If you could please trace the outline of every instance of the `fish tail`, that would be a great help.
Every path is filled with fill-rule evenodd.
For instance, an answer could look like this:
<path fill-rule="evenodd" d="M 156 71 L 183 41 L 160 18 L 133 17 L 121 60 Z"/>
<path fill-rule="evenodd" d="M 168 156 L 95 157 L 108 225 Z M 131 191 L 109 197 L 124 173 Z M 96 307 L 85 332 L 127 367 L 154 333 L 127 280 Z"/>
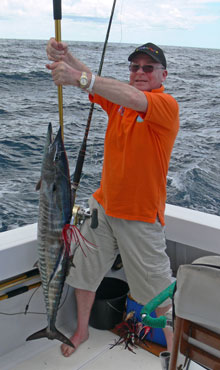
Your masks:
<path fill-rule="evenodd" d="M 76 348 L 75 347 L 71 341 L 64 335 L 55 328 L 51 331 L 50 331 L 48 327 L 45 328 L 29 336 L 26 340 L 27 341 L 34 340 L 42 338 L 47 338 L 51 340 L 52 340 L 56 339 L 74 348 Z"/>

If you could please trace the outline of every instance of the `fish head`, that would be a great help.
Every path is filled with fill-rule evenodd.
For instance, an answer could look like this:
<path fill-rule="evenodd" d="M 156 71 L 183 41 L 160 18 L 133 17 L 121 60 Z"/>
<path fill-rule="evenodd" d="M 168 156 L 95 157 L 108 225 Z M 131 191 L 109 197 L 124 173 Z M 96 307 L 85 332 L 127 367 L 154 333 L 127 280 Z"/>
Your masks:
<path fill-rule="evenodd" d="M 49 206 L 50 210 L 51 223 L 53 222 L 53 218 L 55 217 L 59 218 L 60 222 L 64 225 L 69 222 L 71 217 L 72 211 L 72 200 L 70 179 L 68 159 L 66 153 L 63 141 L 61 129 L 60 127 L 54 140 L 53 138 L 52 125 L 48 124 L 48 129 L 44 151 L 44 153 L 41 171 L 41 189 L 40 187 L 41 195 L 43 192 L 43 198 Z"/>
<path fill-rule="evenodd" d="M 43 161 L 42 162 L 41 174 L 44 178 L 46 174 L 47 175 L 50 175 L 54 177 L 57 172 L 61 171 L 65 171 L 65 173 L 69 171 L 67 155 L 66 154 L 62 137 L 61 129 L 60 127 L 54 140 L 54 137 L 51 123 L 49 123 L 44 149 Z"/>

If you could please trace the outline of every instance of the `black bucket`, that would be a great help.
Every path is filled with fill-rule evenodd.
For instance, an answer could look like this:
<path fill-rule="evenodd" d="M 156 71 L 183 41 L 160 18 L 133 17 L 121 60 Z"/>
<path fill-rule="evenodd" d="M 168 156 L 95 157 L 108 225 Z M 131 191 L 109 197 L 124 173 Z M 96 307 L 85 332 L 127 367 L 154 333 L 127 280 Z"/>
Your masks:
<path fill-rule="evenodd" d="M 127 295 L 129 289 L 128 285 L 125 281 L 115 278 L 105 277 L 98 288 L 96 294 L 94 303 L 91 312 L 89 324 L 93 327 L 97 329 L 106 330 L 113 329 L 118 323 L 122 321 L 124 310 L 125 312 L 125 303 Z"/>

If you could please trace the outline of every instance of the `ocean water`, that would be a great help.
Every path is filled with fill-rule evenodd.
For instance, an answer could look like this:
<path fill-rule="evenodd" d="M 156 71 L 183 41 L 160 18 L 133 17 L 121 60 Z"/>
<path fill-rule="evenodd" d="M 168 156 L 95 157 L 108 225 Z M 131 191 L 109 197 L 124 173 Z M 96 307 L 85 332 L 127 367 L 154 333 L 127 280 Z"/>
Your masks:
<path fill-rule="evenodd" d="M 45 67 L 47 60 L 45 49 L 47 41 L 17 40 L 9 40 L 1 39 L 0 44 L 0 209 L 0 232 L 37 222 L 38 206 L 38 193 L 35 188 L 40 176 L 42 154 L 48 123 L 52 122 L 55 133 L 59 127 L 57 95 L 57 89 Z M 220 50 L 163 46 L 167 58 L 169 74 L 165 84 L 166 91 L 176 98 L 180 107 L 180 131 L 173 150 L 167 181 L 167 203 L 181 206 L 220 216 Z M 77 154 L 82 140 L 90 106 L 86 93 L 73 87 L 63 87 L 63 93 L 65 146 L 69 160 L 70 172 L 74 172 Z M 103 155 L 103 147 L 107 118 L 99 107 L 95 107 L 89 135 L 87 152 L 81 180 L 76 199 L 77 204 L 86 205 L 88 197 L 99 185 Z M 129 75 L 127 57 L 135 45 L 110 43 L 107 48 L 102 75 L 128 81 Z M 103 43 L 69 42 L 71 51 L 90 66 L 95 73 L 98 69 L 102 52 Z"/>

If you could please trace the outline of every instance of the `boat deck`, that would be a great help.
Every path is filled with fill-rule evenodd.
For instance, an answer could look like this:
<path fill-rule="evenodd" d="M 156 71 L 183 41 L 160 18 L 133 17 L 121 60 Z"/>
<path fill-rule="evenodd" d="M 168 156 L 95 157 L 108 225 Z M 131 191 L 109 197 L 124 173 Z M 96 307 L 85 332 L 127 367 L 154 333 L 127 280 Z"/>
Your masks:
<path fill-rule="evenodd" d="M 157 356 L 139 347 L 135 348 L 135 354 L 126 349 L 123 344 L 110 349 L 118 337 L 113 332 L 98 330 L 90 327 L 90 336 L 88 340 L 80 346 L 74 354 L 68 358 L 63 357 L 60 350 L 60 343 L 56 341 L 50 341 L 43 339 L 31 342 L 27 342 L 21 347 L 8 354 L 1 357 L 1 370 L 75 370 L 81 369 L 90 370 L 112 370 L 116 368 L 124 369 L 153 370 L 161 370 L 160 360 Z"/>
<path fill-rule="evenodd" d="M 128 369 L 161 370 L 160 358 L 139 347 L 135 349 L 136 354 L 131 353 L 122 345 L 109 349 L 118 337 L 110 331 L 102 331 L 90 327 L 90 338 L 69 358 L 64 358 L 60 351 L 60 343 L 56 341 L 50 341 L 43 339 L 29 342 L 25 341 L 28 336 L 46 325 L 46 320 L 42 290 L 38 288 L 32 297 L 33 291 L 29 290 L 22 294 L 1 301 L 0 324 L 1 331 L 0 340 L 0 370 L 74 370 L 78 369 L 93 370 L 113 370 L 119 366 L 121 370 Z M 179 265 L 189 263 L 204 255 L 219 254 L 220 226 L 220 217 L 182 208 L 177 206 L 167 205 L 166 210 L 166 236 L 168 251 L 171 261 L 172 268 L 175 273 L 178 269 Z M 12 280 L 17 276 L 31 270 L 38 259 L 37 251 L 36 224 L 1 233 L 0 254 L 0 282 Z M 61 308 L 58 313 L 57 326 L 60 330 L 65 326 L 63 333 L 70 336 L 74 331 L 74 326 L 76 322 L 76 309 L 72 289 L 66 296 L 66 289 L 64 289 L 64 295 L 61 301 Z M 188 370 L 201 369 L 198 365 L 192 363 Z M 32 298 L 29 310 L 26 315 L 25 308 Z M 2 290 L 1 295 L 7 294 L 8 289 Z M 25 282 L 15 287 L 24 286 Z M 117 275 L 116 277 L 123 278 Z"/>

